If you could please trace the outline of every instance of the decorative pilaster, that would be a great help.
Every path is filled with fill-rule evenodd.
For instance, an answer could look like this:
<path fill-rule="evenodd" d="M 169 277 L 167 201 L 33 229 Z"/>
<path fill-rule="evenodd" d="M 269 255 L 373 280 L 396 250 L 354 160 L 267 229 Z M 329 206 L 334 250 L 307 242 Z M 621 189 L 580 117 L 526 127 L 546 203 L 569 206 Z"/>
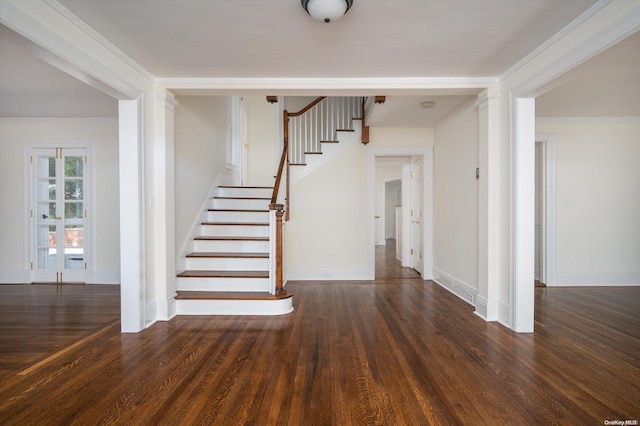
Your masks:
<path fill-rule="evenodd" d="M 168 320 L 175 315 L 175 303 L 172 302 L 176 292 L 175 219 L 174 152 L 174 115 L 177 102 L 174 96 L 168 92 L 154 94 L 154 159 L 153 163 L 154 187 L 150 202 L 154 226 L 153 244 L 154 250 L 154 271 L 157 294 L 157 320 Z"/>
<path fill-rule="evenodd" d="M 499 161 L 500 157 L 499 122 L 499 102 L 500 96 L 497 89 L 488 89 L 479 95 L 476 104 L 478 108 L 479 128 L 479 167 L 478 174 L 479 186 L 478 271 L 478 293 L 475 304 L 476 314 L 488 321 L 494 321 L 499 320 L 499 301 L 500 283 L 499 264 L 500 208 L 500 202 Z"/>

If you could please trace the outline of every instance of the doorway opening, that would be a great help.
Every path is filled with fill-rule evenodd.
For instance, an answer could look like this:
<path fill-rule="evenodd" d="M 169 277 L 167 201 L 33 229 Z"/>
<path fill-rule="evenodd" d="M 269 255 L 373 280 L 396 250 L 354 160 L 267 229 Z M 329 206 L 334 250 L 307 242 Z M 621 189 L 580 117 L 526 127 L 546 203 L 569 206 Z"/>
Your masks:
<path fill-rule="evenodd" d="M 397 278 L 403 278 L 408 274 L 401 269 L 407 268 L 423 279 L 432 279 L 432 147 L 373 146 L 368 148 L 367 173 L 368 173 L 367 210 L 368 214 L 367 241 L 369 280 L 378 278 L 384 268 L 377 268 L 376 259 L 396 260 L 399 264 Z"/>

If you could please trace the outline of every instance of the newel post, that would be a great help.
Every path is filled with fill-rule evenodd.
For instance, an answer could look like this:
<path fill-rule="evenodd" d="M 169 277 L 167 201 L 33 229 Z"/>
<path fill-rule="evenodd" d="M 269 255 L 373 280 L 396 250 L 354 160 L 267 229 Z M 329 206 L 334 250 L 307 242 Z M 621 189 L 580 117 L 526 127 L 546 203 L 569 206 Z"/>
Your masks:
<path fill-rule="evenodd" d="M 283 234 L 282 230 L 284 210 L 284 205 L 273 203 L 269 205 L 270 210 L 275 210 L 275 276 L 275 290 L 276 294 L 283 290 Z"/>

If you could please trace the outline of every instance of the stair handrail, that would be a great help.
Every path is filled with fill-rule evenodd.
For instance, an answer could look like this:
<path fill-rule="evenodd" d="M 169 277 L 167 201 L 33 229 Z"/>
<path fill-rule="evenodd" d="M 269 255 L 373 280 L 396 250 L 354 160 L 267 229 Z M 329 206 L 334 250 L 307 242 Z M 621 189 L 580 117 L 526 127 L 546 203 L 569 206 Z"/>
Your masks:
<path fill-rule="evenodd" d="M 288 159 L 289 143 L 289 118 L 299 116 L 311 109 L 326 97 L 322 96 L 317 98 L 299 111 L 290 113 L 285 109 L 283 112 L 283 149 L 280 160 L 269 207 L 270 210 L 275 211 L 275 216 L 273 222 L 275 226 L 274 262 L 275 287 L 274 290 L 276 294 L 282 291 L 284 286 L 283 273 L 283 245 L 282 226 L 283 216 L 287 222 L 290 217 L 290 164 Z M 278 204 L 277 201 L 283 174 L 286 172 L 285 204 Z"/>
<path fill-rule="evenodd" d="M 289 143 L 289 118 L 301 116 L 326 98 L 325 96 L 319 96 L 299 111 L 295 112 L 289 112 L 285 109 L 283 112 L 283 148 L 277 174 L 271 199 L 271 204 L 276 204 L 283 175 L 285 171 L 287 175 L 286 179 L 285 208 L 285 219 L 287 222 L 290 218 L 290 205 L 289 201 L 290 195 L 290 164 L 288 159 Z"/>

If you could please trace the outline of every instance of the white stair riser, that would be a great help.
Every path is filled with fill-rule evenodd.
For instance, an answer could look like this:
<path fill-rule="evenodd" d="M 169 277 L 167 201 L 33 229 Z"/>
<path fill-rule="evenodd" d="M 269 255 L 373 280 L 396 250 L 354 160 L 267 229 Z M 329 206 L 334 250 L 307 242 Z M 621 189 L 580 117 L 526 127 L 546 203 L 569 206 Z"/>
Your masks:
<path fill-rule="evenodd" d="M 207 211 L 207 221 L 212 222 L 220 222 L 243 223 L 268 223 L 269 219 L 269 212 L 244 212 L 222 211 Z"/>
<path fill-rule="evenodd" d="M 219 278 L 181 277 L 177 277 L 177 291 L 215 291 L 244 292 L 269 292 L 269 278 Z"/>
<path fill-rule="evenodd" d="M 249 210 L 268 210 L 270 202 L 270 200 L 254 199 L 241 199 L 221 198 L 216 199 L 211 199 L 208 208 L 223 209 L 231 209 L 240 210 L 244 209 Z"/>
<path fill-rule="evenodd" d="M 232 225 L 202 225 L 200 231 L 199 235 L 204 236 L 228 236 L 251 237 L 269 237 L 269 226 L 254 226 Z"/>
<path fill-rule="evenodd" d="M 265 253 L 269 252 L 269 241 L 239 241 L 235 240 L 231 241 L 211 240 L 195 240 L 193 246 L 194 247 L 193 251 L 198 252 L 227 252 L 225 253 L 234 252 Z"/>
<path fill-rule="evenodd" d="M 186 259 L 186 270 L 214 270 L 237 271 L 248 271 L 269 270 L 269 258 L 203 258 L 191 257 Z"/>
<path fill-rule="evenodd" d="M 293 311 L 292 298 L 288 298 L 264 301 L 256 300 L 190 300 L 176 299 L 176 313 L 179 315 L 280 315 L 289 313 Z"/>
<path fill-rule="evenodd" d="M 249 198 L 269 198 L 272 196 L 273 188 L 231 188 L 219 187 L 218 189 L 217 196 L 222 197 Z"/>

